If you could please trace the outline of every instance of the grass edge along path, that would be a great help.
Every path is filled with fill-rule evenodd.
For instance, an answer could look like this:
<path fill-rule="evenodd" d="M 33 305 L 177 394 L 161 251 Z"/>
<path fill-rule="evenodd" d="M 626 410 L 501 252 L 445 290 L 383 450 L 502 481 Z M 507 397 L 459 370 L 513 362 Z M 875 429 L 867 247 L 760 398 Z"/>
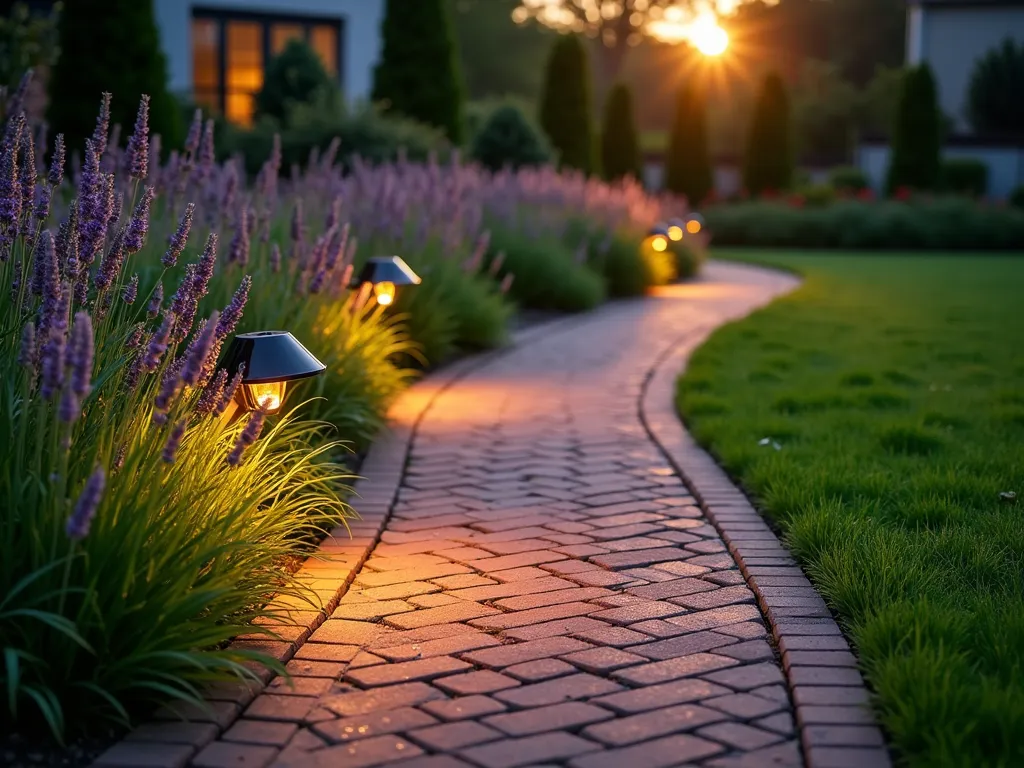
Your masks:
<path fill-rule="evenodd" d="M 720 329 L 694 355 L 679 383 L 678 406 L 695 439 L 712 453 L 782 531 L 785 541 L 829 604 L 855 646 L 879 716 L 899 763 L 912 766 L 1014 766 L 1024 762 L 1024 506 L 1001 499 L 999 494 L 1024 488 L 1024 258 L 1005 256 L 927 256 L 719 251 L 714 256 L 760 263 L 801 273 L 806 281 L 798 290 L 743 320 Z"/>

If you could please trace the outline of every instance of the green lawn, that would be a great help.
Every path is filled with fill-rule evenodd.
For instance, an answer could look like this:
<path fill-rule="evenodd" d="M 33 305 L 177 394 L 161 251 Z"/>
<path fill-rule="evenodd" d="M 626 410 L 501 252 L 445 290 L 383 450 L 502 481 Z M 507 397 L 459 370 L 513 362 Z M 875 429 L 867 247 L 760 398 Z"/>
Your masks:
<path fill-rule="evenodd" d="M 877 710 L 899 759 L 910 766 L 1024 766 L 1024 257 L 834 254 L 784 254 L 762 251 L 718 252 L 717 257 L 760 261 L 799 271 L 807 280 L 800 289 L 747 319 L 720 330 L 696 353 L 679 387 L 679 407 L 696 438 L 716 455 L 785 534 L 787 542 L 848 632 L 875 695 Z M 780 450 L 758 444 L 765 436 L 779 442 Z M 999 499 L 1007 491 L 1017 492 L 1016 504 Z"/>

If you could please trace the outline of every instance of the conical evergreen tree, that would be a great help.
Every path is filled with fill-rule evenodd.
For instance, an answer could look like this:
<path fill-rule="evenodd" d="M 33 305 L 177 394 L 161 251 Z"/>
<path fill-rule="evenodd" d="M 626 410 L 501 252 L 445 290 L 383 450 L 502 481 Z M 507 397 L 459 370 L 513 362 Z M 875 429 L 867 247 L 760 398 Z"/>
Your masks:
<path fill-rule="evenodd" d="M 49 86 L 50 100 L 48 117 L 52 134 L 63 133 L 69 150 L 82 150 L 85 138 L 92 135 L 102 92 L 112 93 L 111 124 L 120 124 L 126 137 L 135 123 L 140 96 L 147 93 L 150 97 L 150 133 L 161 135 L 163 146 L 171 149 L 183 141 L 183 128 L 179 107 L 167 88 L 167 70 L 154 17 L 152 0 L 64 0 L 59 33 L 60 56 L 53 70 Z"/>
<path fill-rule="evenodd" d="M 554 44 L 547 66 L 539 113 L 541 125 L 559 156 L 560 167 L 578 169 L 590 174 L 594 164 L 593 119 L 590 74 L 586 51 L 580 39 L 571 34 L 559 38 Z"/>
<path fill-rule="evenodd" d="M 707 114 L 703 88 L 694 81 L 685 85 L 678 94 L 677 105 L 666 161 L 666 188 L 670 191 L 685 196 L 693 207 L 699 206 L 713 190 L 713 169 L 708 145 Z"/>
<path fill-rule="evenodd" d="M 375 71 L 372 98 L 385 105 L 386 109 L 441 129 L 453 143 L 461 143 L 464 137 L 464 91 L 454 32 L 447 2 L 443 0 L 387 0 L 381 34 L 383 49 L 381 60 Z"/>
<path fill-rule="evenodd" d="M 922 64 L 905 73 L 904 80 L 893 133 L 892 154 L 887 183 L 890 194 L 901 187 L 923 190 L 933 190 L 938 186 L 941 167 L 941 124 L 934 78 L 928 64 Z"/>
<path fill-rule="evenodd" d="M 601 169 L 605 179 L 613 180 L 628 176 L 640 177 L 641 163 L 638 136 L 633 114 L 632 95 L 627 85 L 619 83 L 611 89 L 606 102 L 603 128 L 601 138 Z"/>
<path fill-rule="evenodd" d="M 790 186 L 793 174 L 792 134 L 789 101 L 782 78 L 773 73 L 766 76 L 759 93 L 751 123 L 743 170 L 744 185 L 749 193 L 756 196 L 768 191 L 781 191 Z"/>

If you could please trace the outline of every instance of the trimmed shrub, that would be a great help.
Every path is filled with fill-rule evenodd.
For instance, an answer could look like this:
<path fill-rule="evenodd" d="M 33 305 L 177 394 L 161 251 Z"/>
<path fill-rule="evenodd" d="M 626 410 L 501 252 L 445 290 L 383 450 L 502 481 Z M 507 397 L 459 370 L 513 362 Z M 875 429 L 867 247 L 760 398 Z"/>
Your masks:
<path fill-rule="evenodd" d="M 697 82 L 690 82 L 682 88 L 677 99 L 677 108 L 671 133 L 666 161 L 666 188 L 670 191 L 685 196 L 692 206 L 698 206 L 708 197 L 714 186 L 713 169 L 708 145 L 707 122 L 707 108 L 703 90 Z"/>
<path fill-rule="evenodd" d="M 49 86 L 50 102 L 48 115 L 52 135 L 63 132 L 68 149 L 82 149 L 85 139 L 93 134 L 97 106 L 104 91 L 115 94 L 110 105 L 110 125 L 120 124 L 126 134 L 134 126 L 140 95 L 150 95 L 149 124 L 152 133 L 160 134 L 164 148 L 175 148 L 183 140 L 183 129 L 177 104 L 167 89 L 166 63 L 154 17 L 152 0 L 65 0 L 60 20 L 59 43 L 61 54 L 52 72 Z"/>
<path fill-rule="evenodd" d="M 639 151 L 638 136 L 633 114 L 632 95 L 627 85 L 621 83 L 614 85 L 607 98 L 601 140 L 601 170 L 605 179 L 614 180 L 627 176 L 640 177 L 641 160 Z"/>
<path fill-rule="evenodd" d="M 447 3 L 443 0 L 387 0 L 382 31 L 382 57 L 374 72 L 373 101 L 382 102 L 385 109 L 438 128 L 456 145 L 464 139 L 464 92 L 454 33 Z"/>
<path fill-rule="evenodd" d="M 922 64 L 906 72 L 893 134 L 891 165 L 888 172 L 887 187 L 890 194 L 903 187 L 920 190 L 935 190 L 940 180 L 941 122 L 934 79 L 928 64 Z"/>
<path fill-rule="evenodd" d="M 472 158 L 491 171 L 496 171 L 506 167 L 517 169 L 521 167 L 543 165 L 550 162 L 552 154 L 542 133 L 531 124 L 521 110 L 512 104 L 507 104 L 494 110 L 474 138 L 471 153 Z"/>
<path fill-rule="evenodd" d="M 1024 45 L 1007 38 L 1002 44 L 991 49 L 975 63 L 968 88 L 967 101 L 967 110 L 972 126 L 976 132 L 989 134 L 1018 136 L 1024 133 Z"/>
<path fill-rule="evenodd" d="M 277 120 L 286 128 L 292 114 L 294 105 L 316 103 L 323 94 L 336 90 L 336 85 L 328 74 L 316 52 L 304 42 L 292 39 L 280 54 L 270 60 L 262 88 L 255 96 L 255 113 L 257 118 L 266 116 Z"/>
<path fill-rule="evenodd" d="M 830 173 L 829 178 L 829 182 L 836 191 L 851 192 L 859 192 L 869 187 L 869 181 L 865 173 L 860 168 L 849 166 L 844 166 L 833 169 Z"/>
<path fill-rule="evenodd" d="M 971 158 L 956 158 L 944 160 L 941 165 L 940 185 L 942 190 L 946 192 L 974 197 L 981 197 L 986 194 L 988 187 L 988 166 L 981 161 Z"/>
<path fill-rule="evenodd" d="M 705 261 L 705 254 L 703 249 L 689 245 L 683 242 L 675 242 L 671 244 L 670 250 L 675 260 L 674 266 L 675 280 L 687 280 L 698 275 Z"/>
<path fill-rule="evenodd" d="M 767 192 L 778 192 L 789 188 L 793 178 L 793 156 L 789 100 L 782 80 L 777 74 L 769 74 L 764 80 L 755 106 L 744 160 L 743 175 L 745 187 L 751 195 L 757 196 Z"/>
<path fill-rule="evenodd" d="M 1013 206 L 1017 208 L 1024 208 L 1024 185 L 1019 185 L 1013 189 L 1009 197 L 1008 202 Z"/>
<path fill-rule="evenodd" d="M 554 44 L 546 67 L 544 88 L 539 111 L 540 124 L 558 155 L 559 168 L 577 169 L 589 174 L 593 170 L 594 160 L 592 101 L 588 58 L 583 43 L 574 34 L 558 37 Z"/>

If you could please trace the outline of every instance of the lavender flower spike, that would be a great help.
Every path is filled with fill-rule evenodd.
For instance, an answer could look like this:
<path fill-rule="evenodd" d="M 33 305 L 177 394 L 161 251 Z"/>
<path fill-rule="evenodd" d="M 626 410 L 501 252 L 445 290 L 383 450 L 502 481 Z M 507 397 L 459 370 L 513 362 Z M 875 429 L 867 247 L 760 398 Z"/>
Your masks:
<path fill-rule="evenodd" d="M 150 95 L 142 94 L 133 133 L 130 137 L 127 148 L 129 164 L 129 171 L 131 178 L 144 181 L 148 172 L 149 148 L 149 111 Z"/>
<path fill-rule="evenodd" d="M 52 153 L 48 176 L 48 182 L 52 187 L 59 187 L 63 180 L 66 152 L 65 143 L 63 134 L 57 134 Z"/>
<path fill-rule="evenodd" d="M 35 325 L 30 321 L 24 326 L 22 334 L 18 359 L 18 363 L 23 366 L 29 368 L 34 368 L 36 357 L 36 342 Z"/>
<path fill-rule="evenodd" d="M 87 312 L 79 311 L 75 315 L 71 336 L 70 351 L 71 384 L 73 392 L 80 398 L 84 399 L 90 394 L 94 352 L 94 338 L 91 317 Z"/>
<path fill-rule="evenodd" d="M 169 239 L 169 247 L 162 259 L 162 264 L 169 268 L 175 265 L 186 244 L 192 224 L 195 207 L 195 203 L 188 203 L 177 229 Z"/>
<path fill-rule="evenodd" d="M 122 299 L 125 303 L 130 305 L 134 303 L 137 297 L 139 284 L 139 276 L 136 272 L 132 277 L 129 283 L 123 287 Z"/>
<path fill-rule="evenodd" d="M 137 205 L 128 225 L 125 240 L 125 250 L 128 255 L 136 253 L 142 249 L 148 232 L 150 208 L 156 192 L 153 187 L 147 186 L 141 199 Z"/>
<path fill-rule="evenodd" d="M 162 458 L 164 462 L 173 464 L 175 462 L 178 449 L 187 426 L 187 419 L 183 419 L 175 423 L 169 434 L 162 453 Z"/>
<path fill-rule="evenodd" d="M 158 282 L 151 296 L 147 309 L 147 314 L 150 318 L 154 318 L 159 314 L 163 298 L 163 287 L 162 282 Z"/>
<path fill-rule="evenodd" d="M 165 312 L 163 321 L 158 331 L 154 333 L 150 339 L 143 362 L 144 368 L 150 372 L 154 372 L 159 367 L 160 361 L 167 349 L 171 333 L 175 320 L 175 315 L 171 312 Z"/>
<path fill-rule="evenodd" d="M 232 401 L 244 375 L 245 366 L 243 362 L 239 367 L 232 379 L 224 389 L 221 401 L 218 404 L 215 411 L 217 415 L 222 415 Z"/>
<path fill-rule="evenodd" d="M 228 259 L 229 263 L 237 263 L 244 266 L 248 263 L 250 248 L 250 241 L 248 225 L 248 210 L 244 207 L 240 210 L 236 231 L 230 244 Z"/>
<path fill-rule="evenodd" d="M 110 112 L 111 94 L 103 91 L 102 96 L 100 111 L 98 115 L 96 125 L 92 139 L 95 146 L 95 150 L 98 156 L 102 156 L 107 146 L 110 123 Z"/>
<path fill-rule="evenodd" d="M 31 130 L 26 129 L 21 132 L 20 147 L 20 158 L 21 162 L 20 179 L 22 199 L 22 212 L 32 211 L 35 201 L 35 191 L 38 172 L 36 164 L 34 141 Z"/>
<path fill-rule="evenodd" d="M 279 245 L 275 241 L 271 246 L 271 251 L 269 257 L 269 262 L 272 272 L 279 272 L 281 265 L 281 253 Z"/>
<path fill-rule="evenodd" d="M 195 155 L 198 148 L 203 127 L 202 110 L 196 109 L 185 141 L 184 150 L 187 155 Z"/>
<path fill-rule="evenodd" d="M 181 373 L 181 381 L 188 386 L 194 386 L 198 380 L 205 367 L 210 350 L 215 340 L 219 317 L 219 313 L 215 310 L 210 316 L 188 349 L 184 366 Z"/>
<path fill-rule="evenodd" d="M 227 459 L 228 464 L 232 466 L 237 466 L 240 462 L 243 454 L 247 447 L 251 446 L 258 438 L 262 430 L 265 414 L 259 411 L 256 411 L 251 414 L 245 427 L 238 437 L 234 446 Z"/>
<path fill-rule="evenodd" d="M 225 386 L 227 382 L 227 373 L 226 369 L 220 368 L 217 372 L 212 381 L 208 382 L 194 408 L 195 413 L 201 417 L 204 417 L 212 413 L 222 400 Z"/>
<path fill-rule="evenodd" d="M 81 405 L 77 396 L 73 391 L 70 379 L 65 382 L 58 410 L 58 417 L 60 421 L 66 424 L 72 424 L 78 419 L 81 414 Z M 64 444 L 65 448 L 70 447 L 70 440 L 65 440 Z"/>
<path fill-rule="evenodd" d="M 216 329 L 216 338 L 222 340 L 233 333 L 242 315 L 252 283 L 252 277 L 245 275 L 230 302 L 221 314 Z"/>
<path fill-rule="evenodd" d="M 8 246 L 17 235 L 22 203 L 22 194 L 19 181 L 18 148 L 20 141 L 20 133 L 24 130 L 23 115 L 13 122 L 13 126 L 7 130 L 15 132 L 11 140 L 4 143 L 0 157 L 0 246 Z"/>
<path fill-rule="evenodd" d="M 105 475 L 102 467 L 97 467 L 89 478 L 75 505 L 66 525 L 66 535 L 73 540 L 82 540 L 88 535 L 92 521 L 99 505 L 105 487 Z"/>

